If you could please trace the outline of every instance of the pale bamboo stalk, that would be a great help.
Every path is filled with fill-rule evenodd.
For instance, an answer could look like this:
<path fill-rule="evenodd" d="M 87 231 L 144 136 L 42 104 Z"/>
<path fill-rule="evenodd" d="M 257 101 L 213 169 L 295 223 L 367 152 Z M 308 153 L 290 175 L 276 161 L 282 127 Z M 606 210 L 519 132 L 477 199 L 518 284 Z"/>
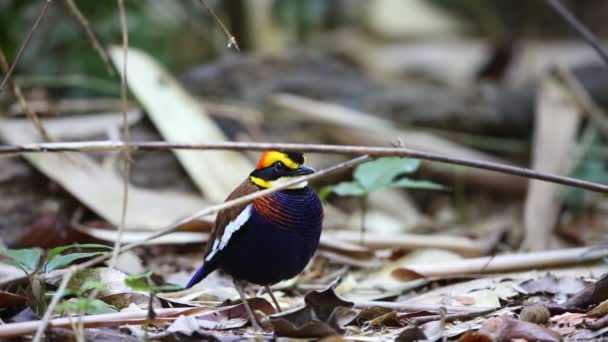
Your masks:
<path fill-rule="evenodd" d="M 608 248 L 588 247 L 526 253 L 501 255 L 486 257 L 459 260 L 429 264 L 413 265 L 406 267 L 409 269 L 427 277 L 503 272 L 507 272 L 521 270 L 528 270 L 561 266 L 574 265 L 592 261 L 608 256 Z"/>
<path fill-rule="evenodd" d="M 147 309 L 135 312 L 123 312 L 107 314 L 92 315 L 81 317 L 85 328 L 98 323 L 109 323 L 105 326 L 117 326 L 129 324 L 141 324 L 143 320 L 147 319 L 148 313 Z M 0 325 L 0 338 L 8 338 L 30 334 L 36 331 L 43 321 L 42 320 L 31 321 L 5 324 Z M 156 317 L 161 318 L 173 317 L 177 318 L 181 314 L 189 311 L 193 309 L 189 307 L 187 308 L 175 308 L 155 309 Z M 48 327 L 57 327 L 70 328 L 71 326 L 69 317 L 51 319 L 48 322 Z"/>
<path fill-rule="evenodd" d="M 365 246 L 371 248 L 377 249 L 382 248 L 400 248 L 409 249 L 432 248 L 443 249 L 453 251 L 466 256 L 477 256 L 486 254 L 487 250 L 487 246 L 482 242 L 464 237 L 443 235 L 399 234 L 379 234 L 369 233 L 365 235 Z M 352 243 L 359 243 L 361 234 L 357 231 L 350 231 L 340 230 L 342 231 L 327 232 L 325 235 L 341 241 Z"/>

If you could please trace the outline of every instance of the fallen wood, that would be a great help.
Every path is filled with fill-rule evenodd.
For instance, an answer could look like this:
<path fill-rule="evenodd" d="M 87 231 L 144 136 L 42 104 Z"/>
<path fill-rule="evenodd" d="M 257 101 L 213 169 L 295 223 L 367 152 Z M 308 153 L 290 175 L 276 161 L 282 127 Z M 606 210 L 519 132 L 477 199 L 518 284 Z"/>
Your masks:
<path fill-rule="evenodd" d="M 139 325 L 146 323 L 149 314 L 147 310 L 143 310 L 135 312 L 123 312 L 107 314 L 91 315 L 82 317 L 82 322 L 85 328 L 106 326 Z M 35 332 L 41 322 L 40 320 L 4 324 L 0 324 L 0 338 L 8 338 L 27 335 Z M 167 318 L 177 319 L 179 315 L 192 312 L 193 308 L 190 307 L 186 308 L 172 308 L 156 309 L 155 314 L 156 318 L 168 319 Z M 48 328 L 56 327 L 67 328 L 71 328 L 73 323 L 79 319 L 77 318 L 64 317 L 66 318 L 57 318 L 49 320 L 48 324 Z M 194 311 L 209 310 L 206 308 L 198 308 Z"/>
<path fill-rule="evenodd" d="M 602 249 L 585 247 L 550 251 L 500 255 L 494 256 L 460 260 L 430 264 L 408 266 L 407 269 L 418 273 L 426 277 L 490 273 L 538 269 L 561 266 L 574 265 L 592 261 L 608 256 L 608 249 Z"/>

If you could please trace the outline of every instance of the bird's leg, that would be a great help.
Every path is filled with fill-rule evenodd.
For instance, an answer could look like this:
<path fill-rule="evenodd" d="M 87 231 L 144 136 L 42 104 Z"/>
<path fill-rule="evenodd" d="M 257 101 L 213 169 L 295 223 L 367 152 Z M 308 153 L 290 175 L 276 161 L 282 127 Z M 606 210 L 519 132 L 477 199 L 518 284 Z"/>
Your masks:
<path fill-rule="evenodd" d="M 255 316 L 250 306 L 249 305 L 247 298 L 243 290 L 241 283 L 237 280 L 233 280 L 233 283 L 240 297 L 242 302 L 245 306 L 246 310 L 250 317 L 251 323 L 254 329 L 259 331 L 263 331 L 261 327 L 257 321 Z"/>
<path fill-rule="evenodd" d="M 264 285 L 264 286 L 266 290 L 270 296 L 278 312 L 282 312 L 278 301 L 274 295 L 269 285 Z"/>

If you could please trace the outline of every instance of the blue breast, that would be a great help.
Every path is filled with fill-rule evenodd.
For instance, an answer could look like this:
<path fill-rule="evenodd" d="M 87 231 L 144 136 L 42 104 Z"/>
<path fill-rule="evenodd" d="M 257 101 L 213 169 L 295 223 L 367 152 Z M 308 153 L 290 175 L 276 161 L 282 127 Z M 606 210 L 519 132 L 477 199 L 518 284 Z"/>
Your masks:
<path fill-rule="evenodd" d="M 233 235 L 228 244 L 214 259 L 214 266 L 223 270 L 235 278 L 262 285 L 271 284 L 294 277 L 304 269 L 318 247 L 322 224 L 323 212 L 321 204 L 313 190 L 307 187 L 303 189 L 278 192 L 266 197 L 264 202 L 255 202 L 251 216 L 247 223 Z"/>

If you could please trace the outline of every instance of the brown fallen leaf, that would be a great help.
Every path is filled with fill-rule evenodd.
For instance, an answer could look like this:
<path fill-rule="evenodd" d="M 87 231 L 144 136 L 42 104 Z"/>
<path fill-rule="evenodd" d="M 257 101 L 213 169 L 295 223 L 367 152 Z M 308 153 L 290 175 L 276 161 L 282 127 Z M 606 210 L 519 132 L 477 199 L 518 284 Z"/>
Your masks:
<path fill-rule="evenodd" d="M 344 300 L 336 295 L 334 291 L 337 281 L 333 281 L 326 289 L 318 291 L 312 291 L 305 296 L 305 306 L 281 313 L 271 317 L 271 323 L 277 336 L 296 337 L 323 337 L 338 334 L 344 331 L 343 327 L 353 321 L 358 315 L 357 311 L 353 310 L 354 303 Z"/>
<path fill-rule="evenodd" d="M 374 307 L 370 307 L 362 309 L 354 320 L 357 324 L 361 325 L 366 322 L 394 311 L 394 310 L 387 308 L 376 306 L 372 306 Z"/>
<path fill-rule="evenodd" d="M 398 315 L 396 311 L 392 311 L 380 316 L 379 316 L 375 318 L 369 322 L 369 326 L 373 328 L 379 328 L 387 326 L 396 326 L 398 327 L 404 325 L 398 320 Z"/>
<path fill-rule="evenodd" d="M 526 341 L 557 342 L 561 340 L 560 334 L 550 329 L 538 325 L 512 318 L 505 314 L 499 317 L 488 319 L 477 332 L 471 332 L 467 333 L 460 338 L 458 342 L 476 342 L 495 341 L 500 342 L 505 341 L 510 341 L 514 339 L 521 339 Z"/>
<path fill-rule="evenodd" d="M 419 279 L 424 278 L 424 276 L 412 270 L 405 268 L 401 267 L 395 269 L 391 272 L 391 276 L 396 279 L 400 281 L 405 282 Z"/>
<path fill-rule="evenodd" d="M 564 303 L 563 306 L 567 308 L 572 308 L 570 307 L 585 309 L 590 306 L 598 304 L 608 299 L 608 274 L 604 274 L 597 282 L 588 286 L 576 294 Z"/>
<path fill-rule="evenodd" d="M 427 338 L 423 331 L 417 326 L 413 325 L 409 327 L 408 327 L 401 332 L 395 339 L 396 342 L 410 342 L 416 341 L 427 340 Z"/>
<path fill-rule="evenodd" d="M 240 328 L 246 325 L 249 320 L 249 316 L 244 305 L 240 303 L 228 306 L 224 308 L 222 307 L 218 308 L 212 312 L 196 316 L 198 324 L 201 328 L 211 330 L 222 330 Z M 273 305 L 263 298 L 250 298 L 248 302 L 251 308 L 256 314 L 260 312 L 266 315 L 271 315 L 277 312 Z"/>
<path fill-rule="evenodd" d="M 594 330 L 598 330 L 600 329 L 607 328 L 608 326 L 608 315 L 605 316 L 593 322 L 587 322 L 586 325 L 590 328 Z"/>
<path fill-rule="evenodd" d="M 592 317 L 602 317 L 608 315 L 608 300 L 605 300 L 602 302 L 587 313 L 587 316 Z"/>
<path fill-rule="evenodd" d="M 572 326 L 577 326 L 581 325 L 584 321 L 586 315 L 581 313 L 572 313 L 568 312 L 560 315 L 554 316 L 550 319 L 551 322 L 559 325 Z"/>

